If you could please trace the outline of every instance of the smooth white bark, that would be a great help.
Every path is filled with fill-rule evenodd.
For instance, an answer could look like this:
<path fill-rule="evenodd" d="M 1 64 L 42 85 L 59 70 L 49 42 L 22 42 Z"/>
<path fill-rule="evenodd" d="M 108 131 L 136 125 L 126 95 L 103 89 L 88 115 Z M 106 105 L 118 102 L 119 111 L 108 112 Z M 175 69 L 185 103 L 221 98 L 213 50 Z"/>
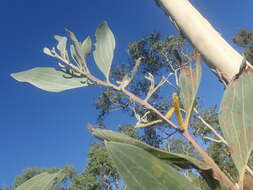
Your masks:
<path fill-rule="evenodd" d="M 220 75 L 228 81 L 232 79 L 234 75 L 238 73 L 243 57 L 225 41 L 222 37 L 202 15 L 194 8 L 188 0 L 156 0 L 171 17 L 176 23 L 180 30 L 184 33 L 191 43 L 195 46 L 205 59 L 207 64 L 211 69 L 216 71 L 218 75 Z"/>

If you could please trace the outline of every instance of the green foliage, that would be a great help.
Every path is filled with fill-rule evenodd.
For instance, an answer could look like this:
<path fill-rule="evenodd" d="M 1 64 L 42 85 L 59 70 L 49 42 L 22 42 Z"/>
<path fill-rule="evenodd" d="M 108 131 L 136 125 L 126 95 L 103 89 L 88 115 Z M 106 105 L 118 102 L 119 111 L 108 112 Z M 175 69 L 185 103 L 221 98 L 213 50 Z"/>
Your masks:
<path fill-rule="evenodd" d="M 107 142 L 106 146 L 116 165 L 118 170 L 120 173 L 127 186 L 131 190 L 140 190 L 138 189 L 152 190 L 156 189 L 163 190 L 171 189 L 178 190 L 186 190 L 184 189 L 193 190 L 197 190 L 187 179 L 176 172 L 176 170 L 164 162 L 147 152 L 142 149 L 132 145 L 121 143 L 111 142 Z"/>
<path fill-rule="evenodd" d="M 23 183 L 14 190 L 39 190 L 37 189 L 44 190 L 52 190 L 57 189 L 59 184 L 63 181 L 66 176 L 66 172 L 65 174 L 62 170 L 57 171 L 59 172 L 53 173 L 44 172 L 35 176 Z"/>
<path fill-rule="evenodd" d="M 201 116 L 206 123 L 211 124 L 212 128 L 219 134 L 222 135 L 222 133 L 220 129 L 219 122 L 218 118 L 217 105 L 212 106 L 208 108 L 203 108 L 202 106 L 198 105 L 198 100 L 196 106 L 198 107 L 199 113 L 193 113 L 193 118 L 191 124 L 191 128 L 193 132 L 193 135 L 200 137 L 205 144 L 209 145 L 209 144 L 213 142 L 209 140 L 205 137 L 217 138 L 216 137 L 212 132 L 202 121 L 197 118 L 199 116 Z"/>
<path fill-rule="evenodd" d="M 16 187 L 20 186 L 22 184 L 33 177 L 42 173 L 48 172 L 49 173 L 56 173 L 60 170 L 56 168 L 51 169 L 41 168 L 27 168 L 29 169 L 25 169 L 21 175 L 17 176 L 15 180 L 14 185 Z"/>
<path fill-rule="evenodd" d="M 35 68 L 25 71 L 11 74 L 11 76 L 20 82 L 24 82 L 29 83 L 41 89 L 51 92 L 58 92 L 75 88 L 78 88 L 88 86 L 88 79 L 70 71 L 62 69 L 63 70 L 55 70 L 54 68 L 46 67 L 38 67 L 40 68 Z"/>
<path fill-rule="evenodd" d="M 70 187 L 71 190 L 93 190 L 106 189 L 110 190 L 114 188 L 116 186 L 118 186 L 119 176 L 117 171 L 103 143 L 99 142 L 100 143 L 93 143 L 90 147 L 87 166 L 80 176 L 73 177 L 73 181 L 71 186 Z"/>
<path fill-rule="evenodd" d="M 253 105 L 251 104 L 253 91 L 252 80 L 253 82 L 253 74 L 245 72 L 236 80 L 232 81 L 228 88 L 226 90 L 222 102 L 221 108 L 221 112 L 219 116 L 220 125 L 226 139 L 229 144 L 229 148 L 234 162 L 238 170 L 240 178 L 243 179 L 250 154 L 253 148 L 253 129 L 252 125 L 253 121 Z"/>
<path fill-rule="evenodd" d="M 91 48 L 91 41 L 88 36 L 87 39 L 83 43 L 79 42 L 74 33 L 68 30 L 66 30 L 70 39 L 71 39 L 72 43 L 72 45 L 70 47 L 71 56 L 78 66 L 80 68 L 88 72 L 88 68 L 85 59 L 88 54 L 89 55 Z M 68 57 L 67 58 L 68 60 Z"/>
<path fill-rule="evenodd" d="M 137 61 L 136 59 L 136 63 L 133 68 L 131 72 L 130 73 L 126 73 L 122 80 L 123 81 L 117 81 L 120 85 L 121 87 L 125 88 L 133 79 L 137 73 L 139 65 L 141 64 L 141 59 L 140 57 Z"/>
<path fill-rule="evenodd" d="M 212 157 L 222 170 L 223 171 L 235 182 L 238 176 L 238 173 L 235 167 L 228 148 L 225 144 L 219 143 L 210 143 L 207 149 L 208 154 Z"/>
<path fill-rule="evenodd" d="M 238 32 L 233 39 L 234 43 L 235 43 L 240 46 L 248 46 L 253 44 L 253 40 L 252 35 L 253 35 L 253 31 L 247 30 L 242 30 Z"/>
<path fill-rule="evenodd" d="M 62 57 L 66 57 L 66 52 L 67 38 L 62 36 L 56 35 L 54 36 L 55 38 L 58 42 L 57 48 L 59 51 Z"/>
<path fill-rule="evenodd" d="M 192 67 L 190 66 L 186 66 L 181 68 L 180 73 L 179 81 L 180 93 L 180 97 L 183 104 L 183 106 L 186 112 L 185 124 L 186 126 L 184 127 L 188 127 L 188 125 L 190 122 L 191 117 L 193 109 L 195 105 L 195 100 L 198 90 L 200 82 L 201 76 L 201 70 L 200 61 L 200 57 L 197 59 L 199 59 L 196 64 L 196 69 L 192 69 Z"/>
<path fill-rule="evenodd" d="M 238 32 L 233 39 L 234 43 L 238 44 L 237 45 L 246 48 L 243 51 L 243 52 L 245 55 L 247 60 L 252 64 L 253 64 L 253 31 L 251 30 L 242 30 Z"/>
<path fill-rule="evenodd" d="M 170 138 L 167 143 L 167 148 L 165 148 L 169 151 L 168 152 L 184 155 L 186 155 L 190 157 L 194 157 L 198 158 L 199 155 L 198 155 L 194 149 L 194 148 L 191 144 L 187 142 L 182 139 L 174 137 L 175 138 Z"/>
<path fill-rule="evenodd" d="M 33 168 L 25 169 L 22 174 L 16 177 L 14 184 L 15 190 L 18 189 L 43 189 L 64 190 L 60 187 L 66 182 L 64 181 L 71 180 L 75 175 L 76 177 L 76 172 L 74 168 L 70 166 L 67 166 L 62 169 L 54 168 Z"/>
<path fill-rule="evenodd" d="M 114 53 L 115 45 L 115 39 L 113 34 L 105 21 L 97 28 L 96 33 L 96 49 L 94 52 L 94 57 L 96 64 L 102 73 L 103 73 L 107 80 L 109 80 L 109 76 L 112 62 Z"/>
<path fill-rule="evenodd" d="M 83 172 L 79 176 L 77 175 L 72 179 L 72 183 L 70 187 L 70 190 L 92 190 L 109 189 L 113 189 L 117 188 L 118 185 L 119 187 L 120 178 L 118 173 L 103 142 L 95 142 L 97 143 L 93 143 L 90 147 L 89 153 L 88 155 L 87 166 Z M 120 132 L 137 139 L 140 138 L 140 134 L 133 128 L 129 126 L 119 126 L 118 128 Z"/>
<path fill-rule="evenodd" d="M 208 170 L 211 169 L 201 161 L 195 158 L 188 156 L 184 154 L 180 154 L 168 152 L 154 147 L 132 138 L 126 135 L 118 133 L 108 130 L 95 129 L 92 133 L 94 136 L 102 140 L 116 142 L 118 142 L 135 146 L 143 149 L 148 152 L 149 152 L 160 159 L 165 160 L 182 168 L 195 168 L 203 171 Z"/>

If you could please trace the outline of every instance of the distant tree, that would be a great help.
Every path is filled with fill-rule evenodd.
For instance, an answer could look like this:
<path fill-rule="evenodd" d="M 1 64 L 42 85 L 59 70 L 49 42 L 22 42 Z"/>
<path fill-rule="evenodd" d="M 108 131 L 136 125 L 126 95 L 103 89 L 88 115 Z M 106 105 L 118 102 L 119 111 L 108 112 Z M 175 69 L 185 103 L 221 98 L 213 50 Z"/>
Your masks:
<path fill-rule="evenodd" d="M 247 60 L 248 61 L 253 65 L 253 30 L 242 30 L 238 32 L 233 39 L 234 43 L 235 43 L 239 46 L 244 48 L 242 52 L 244 53 Z"/>

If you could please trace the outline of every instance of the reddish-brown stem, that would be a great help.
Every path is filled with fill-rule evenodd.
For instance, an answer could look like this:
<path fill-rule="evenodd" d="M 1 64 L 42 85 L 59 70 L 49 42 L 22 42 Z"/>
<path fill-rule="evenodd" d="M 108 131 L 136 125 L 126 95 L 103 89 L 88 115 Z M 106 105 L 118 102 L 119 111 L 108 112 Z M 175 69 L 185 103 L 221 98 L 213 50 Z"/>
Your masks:
<path fill-rule="evenodd" d="M 225 175 L 213 160 L 199 145 L 189 133 L 188 130 L 185 130 L 185 131 L 181 133 L 195 148 L 200 154 L 204 160 L 213 170 L 213 174 L 214 178 L 223 183 L 227 186 L 229 190 L 238 190 L 231 180 Z"/>

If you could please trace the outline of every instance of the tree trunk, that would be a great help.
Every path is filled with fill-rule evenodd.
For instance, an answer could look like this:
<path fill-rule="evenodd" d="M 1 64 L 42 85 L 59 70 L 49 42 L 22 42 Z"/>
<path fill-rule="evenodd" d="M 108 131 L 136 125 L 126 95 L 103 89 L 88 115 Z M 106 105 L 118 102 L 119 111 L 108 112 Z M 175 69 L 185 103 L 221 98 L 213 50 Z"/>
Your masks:
<path fill-rule="evenodd" d="M 206 63 L 218 76 L 223 78 L 227 82 L 231 80 L 239 71 L 240 66 L 242 62 L 243 57 L 224 40 L 221 36 L 203 16 L 194 8 L 188 0 L 156 0 L 159 6 L 164 10 L 166 14 L 170 16 L 174 23 L 180 30 L 197 49 L 199 51 L 206 61 Z"/>

